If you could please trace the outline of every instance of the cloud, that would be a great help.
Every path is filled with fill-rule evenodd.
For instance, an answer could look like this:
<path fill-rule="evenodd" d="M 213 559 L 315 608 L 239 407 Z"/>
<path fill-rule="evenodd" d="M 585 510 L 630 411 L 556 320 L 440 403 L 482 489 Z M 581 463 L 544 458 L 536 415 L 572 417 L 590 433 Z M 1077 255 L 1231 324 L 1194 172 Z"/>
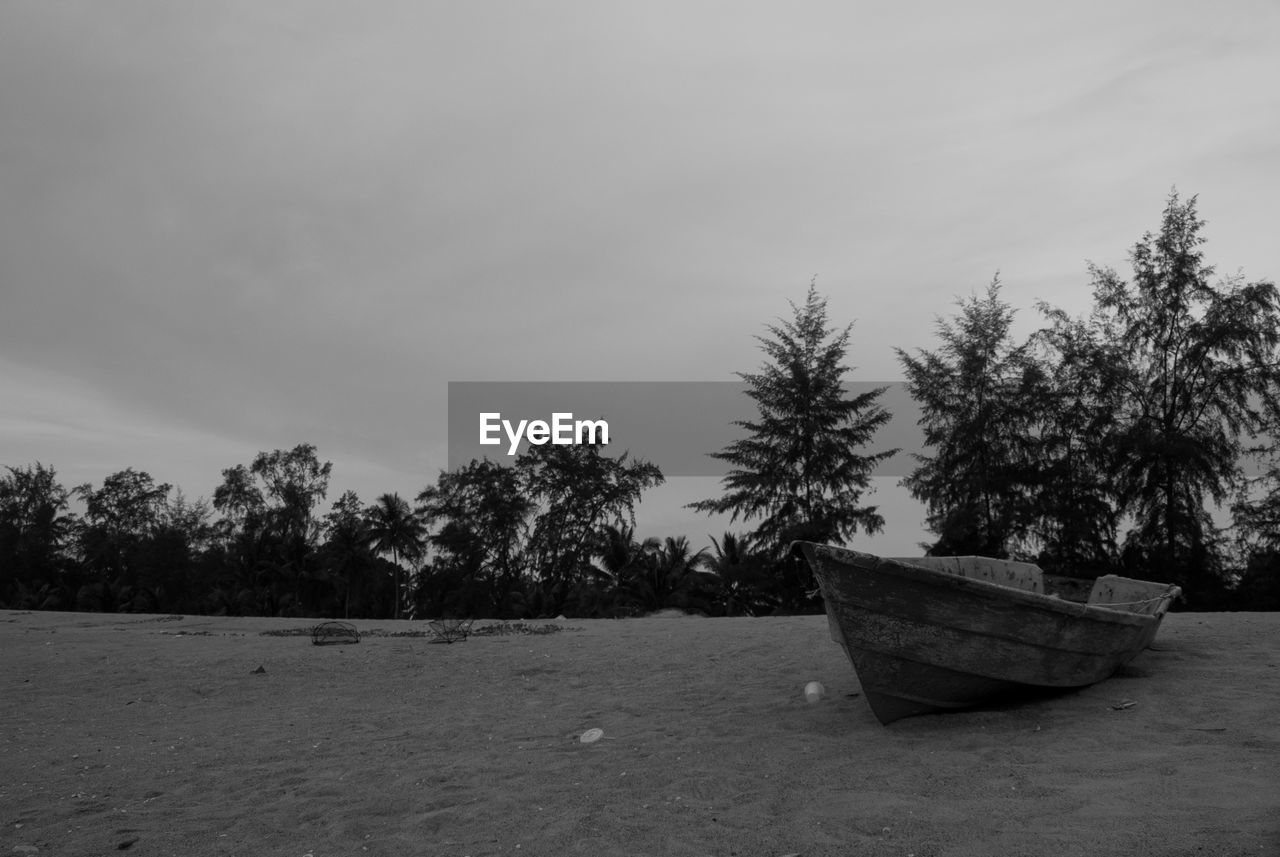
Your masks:
<path fill-rule="evenodd" d="M 851 356 L 864 381 L 897 377 L 892 348 L 929 346 L 933 318 L 999 271 L 1029 325 L 1034 298 L 1086 308 L 1085 258 L 1122 267 L 1126 248 L 1157 220 L 1168 187 L 1199 193 L 1225 265 L 1273 276 L 1280 266 L 1268 235 L 1277 133 L 1267 82 L 1280 65 L 1264 34 L 1277 13 L 1267 3 L 1251 4 L 1247 21 L 1189 6 L 1100 4 L 1034 10 L 1006 2 L 871 9 L 835 3 L 653 3 L 616 8 L 561 0 L 533 5 L 299 2 L 187 4 L 126 0 L 116 3 L 10 3 L 0 9 L 0 359 L 14 369 L 4 389 L 73 403 L 80 416 L 177 450 L 187 444 L 251 452 L 322 439 L 369 474 L 411 470 L 416 484 L 442 465 L 445 389 L 449 380 L 725 380 L 760 363 L 754 337 L 818 276 L 834 320 L 857 319 Z M 46 445 L 38 425 L 47 402 L 0 430 L 0 459 L 21 463 Z M 66 457 L 124 459 L 140 446 L 123 440 L 97 445 L 66 437 Z"/>

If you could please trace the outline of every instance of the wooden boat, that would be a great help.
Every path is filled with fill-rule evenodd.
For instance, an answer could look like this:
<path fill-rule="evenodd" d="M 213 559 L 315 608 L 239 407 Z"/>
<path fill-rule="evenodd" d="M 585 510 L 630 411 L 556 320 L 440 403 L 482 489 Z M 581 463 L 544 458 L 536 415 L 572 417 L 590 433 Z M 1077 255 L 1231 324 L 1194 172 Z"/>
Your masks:
<path fill-rule="evenodd" d="M 885 558 L 831 546 L 802 542 L 796 544 L 814 571 L 825 603 L 831 636 L 846 652 L 859 678 L 865 698 L 881 724 L 924 712 L 968 707 L 1020 688 L 1075 688 L 1099 682 L 1144 650 L 1155 636 L 1165 613 L 1180 592 L 1179 587 L 1110 575 L 1097 578 L 1084 603 L 1045 593 L 1045 576 L 1036 565 L 976 557 Z"/>

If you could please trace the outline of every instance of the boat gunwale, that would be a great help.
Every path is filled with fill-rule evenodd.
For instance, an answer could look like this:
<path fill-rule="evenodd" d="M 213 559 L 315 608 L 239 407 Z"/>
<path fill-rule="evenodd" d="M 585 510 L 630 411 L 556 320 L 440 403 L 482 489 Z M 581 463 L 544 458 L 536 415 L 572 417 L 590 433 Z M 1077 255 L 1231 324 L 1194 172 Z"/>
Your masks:
<path fill-rule="evenodd" d="M 838 563 L 840 553 L 871 562 L 868 568 L 865 563 L 849 562 L 850 568 L 872 573 L 911 578 L 926 584 L 943 586 L 953 589 L 976 589 L 977 593 L 1006 601 L 1010 600 L 1076 618 L 1090 618 L 1110 623 L 1146 626 L 1161 620 L 1181 590 L 1175 584 L 1167 584 L 1167 589 L 1158 598 L 1168 601 L 1154 613 L 1139 613 L 1106 605 L 1072 601 L 1055 596 L 912 564 L 905 558 L 890 558 L 834 546 L 808 542 L 796 542 L 792 545 L 801 549 L 818 579 L 825 601 L 829 585 L 837 596 L 840 588 L 834 581 L 824 580 L 815 559 L 821 550 Z"/>

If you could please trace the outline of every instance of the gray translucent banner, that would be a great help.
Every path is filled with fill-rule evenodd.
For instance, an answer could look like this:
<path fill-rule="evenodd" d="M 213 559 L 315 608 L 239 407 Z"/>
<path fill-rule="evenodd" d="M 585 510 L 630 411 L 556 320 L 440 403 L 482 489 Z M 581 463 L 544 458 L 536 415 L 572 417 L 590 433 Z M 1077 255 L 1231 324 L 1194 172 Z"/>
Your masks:
<path fill-rule="evenodd" d="M 513 441 L 517 455 L 529 448 L 528 425 L 536 420 L 546 424 L 545 430 L 535 430 L 534 436 L 547 443 L 588 441 L 593 430 L 599 439 L 602 419 L 608 426 L 609 444 L 604 449 L 613 456 L 629 450 L 631 457 L 655 463 L 666 477 L 726 475 L 729 465 L 709 456 L 745 434 L 734 422 L 758 418 L 755 402 L 747 396 L 743 382 L 449 382 L 448 387 L 448 465 L 451 470 L 483 457 L 501 463 L 514 461 Z M 849 397 L 886 387 L 878 402 L 893 418 L 877 433 L 864 455 L 898 448 L 902 451 L 881 463 L 872 475 L 902 477 L 915 468 L 910 453 L 922 451 L 922 434 L 916 424 L 920 411 L 900 382 L 852 382 L 845 385 Z M 482 428 L 490 442 L 481 444 Z"/>
<path fill-rule="evenodd" d="M 537 420 L 548 424 L 542 436 L 546 441 L 588 439 L 593 429 L 599 435 L 598 420 L 607 422 L 609 437 L 606 454 L 619 455 L 624 452 L 657 465 L 666 477 L 724 477 L 729 465 L 709 456 L 746 434 L 733 422 L 758 418 L 755 402 L 747 396 L 744 382 L 449 382 L 448 387 L 448 465 L 451 470 L 483 457 L 499 463 L 513 462 L 511 434 L 525 422 L 515 454 L 528 450 L 528 423 Z M 902 382 L 846 382 L 846 394 L 851 397 L 886 388 L 877 403 L 891 414 L 891 419 L 875 436 L 863 454 L 899 449 L 898 453 L 880 463 L 872 475 L 898 478 L 908 475 L 917 465 L 911 454 L 923 452 L 923 435 L 917 423 L 921 413 Z M 1240 462 L 1245 476 L 1257 476 L 1262 470 L 1257 460 L 1247 456 Z M 481 444 L 482 418 L 487 415 L 491 444 Z M 559 438 L 553 435 L 559 413 Z"/>

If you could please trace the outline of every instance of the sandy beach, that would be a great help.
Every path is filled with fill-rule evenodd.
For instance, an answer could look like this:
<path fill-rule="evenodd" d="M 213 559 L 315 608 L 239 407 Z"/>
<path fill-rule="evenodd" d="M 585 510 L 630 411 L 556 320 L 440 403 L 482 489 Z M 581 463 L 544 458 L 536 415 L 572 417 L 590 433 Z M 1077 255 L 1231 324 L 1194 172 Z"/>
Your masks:
<path fill-rule="evenodd" d="M 825 618 L 557 620 L 555 633 L 482 634 L 453 645 L 432 644 L 416 622 L 355 621 L 364 636 L 358 645 L 314 646 L 306 632 L 317 620 L 0 612 L 0 853 L 52 855 L 395 855 L 892 855 L 896 857 L 984 857 L 1002 855 L 1280 855 L 1280 614 L 1170 614 L 1153 646 L 1117 676 L 1091 688 L 1006 706 L 878 724 L 862 700 L 856 676 L 827 633 Z M 829 695 L 810 705 L 802 692 L 807 681 L 822 681 Z M 578 740 L 590 728 L 605 734 L 593 744 Z"/>

